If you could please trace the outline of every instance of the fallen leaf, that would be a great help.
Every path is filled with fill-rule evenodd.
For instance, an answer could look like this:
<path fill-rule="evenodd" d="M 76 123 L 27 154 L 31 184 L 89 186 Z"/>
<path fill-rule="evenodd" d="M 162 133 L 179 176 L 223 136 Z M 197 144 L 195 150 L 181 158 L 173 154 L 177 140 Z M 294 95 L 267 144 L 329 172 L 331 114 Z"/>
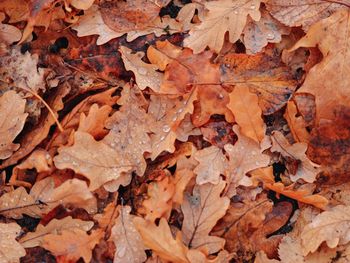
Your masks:
<path fill-rule="evenodd" d="M 218 184 L 220 179 L 220 174 L 224 174 L 225 170 L 226 163 L 227 161 L 221 149 L 215 146 L 211 146 L 198 151 L 194 155 L 194 157 L 199 163 L 193 172 L 197 174 L 196 181 L 197 185 L 202 185 L 206 183 Z"/>
<path fill-rule="evenodd" d="M 265 136 L 266 126 L 262 118 L 262 111 L 258 104 L 258 96 L 250 91 L 247 87 L 237 86 L 229 95 L 230 101 L 227 107 L 231 110 L 234 115 L 236 123 L 240 126 L 243 135 L 252 139 L 259 144 Z"/>
<path fill-rule="evenodd" d="M 303 254 L 306 255 L 310 252 L 315 252 L 322 242 L 326 242 L 327 246 L 334 249 L 338 244 L 343 245 L 348 243 L 349 241 L 347 234 L 349 230 L 349 219 L 350 221 L 349 212 L 349 206 L 338 205 L 334 207 L 327 211 L 323 212 L 314 218 L 310 224 L 306 225 L 301 234 L 302 244 L 303 250 Z"/>
<path fill-rule="evenodd" d="M 259 21 L 261 16 L 259 10 L 260 4 L 260 0 L 240 0 L 233 2 L 229 0 L 222 1 L 204 2 L 205 7 L 208 11 L 204 13 L 203 17 L 201 17 L 201 23 L 190 30 L 190 36 L 186 38 L 184 44 L 193 50 L 195 54 L 202 52 L 207 46 L 212 50 L 219 54 L 224 42 L 224 36 L 226 32 L 229 32 L 229 40 L 232 44 L 239 39 L 245 25 L 248 15 L 255 21 Z"/>
<path fill-rule="evenodd" d="M 24 248 L 18 243 L 16 239 L 21 230 L 21 227 L 15 223 L 10 223 L 6 224 L 4 223 L 0 223 L 0 262 L 5 262 L 3 263 L 12 262 L 19 262 L 21 257 L 25 256 L 26 252 Z"/>
<path fill-rule="evenodd" d="M 75 232 L 63 230 L 61 234 L 48 234 L 43 238 L 43 242 L 42 246 L 64 262 L 75 261 L 81 258 L 83 258 L 85 262 L 90 262 L 92 255 L 92 251 L 95 246 L 103 236 L 103 232 L 99 230 L 95 230 L 89 235 L 84 231 L 77 228 Z"/>
<path fill-rule="evenodd" d="M 318 165 L 314 163 L 306 156 L 307 144 L 305 143 L 295 143 L 291 145 L 281 132 L 277 131 L 274 131 L 271 137 L 272 142 L 272 146 L 271 151 L 276 153 L 276 151 L 281 153 L 283 157 L 288 158 L 292 158 L 298 162 L 298 166 L 297 170 L 295 174 L 290 174 L 291 180 L 295 183 L 298 179 L 302 179 L 309 183 L 315 182 L 317 174 L 321 171 Z"/>
<path fill-rule="evenodd" d="M 341 105 L 348 106 L 350 103 L 350 91 L 347 76 L 350 70 L 350 66 L 347 58 L 350 54 L 347 48 L 349 44 L 350 38 L 348 30 L 349 23 L 349 13 L 347 9 L 341 9 L 328 18 L 322 20 L 311 26 L 306 35 L 301 39 L 292 47 L 291 51 L 303 47 L 313 47 L 317 45 L 324 57 L 321 62 L 315 65 L 309 72 L 302 86 L 296 93 L 309 93 L 315 96 L 316 110 L 316 124 L 319 124 L 321 119 L 333 120 L 335 116 L 334 110 L 336 106 Z M 338 89 L 334 90 L 335 85 Z"/>
<path fill-rule="evenodd" d="M 28 115 L 25 111 L 26 100 L 21 98 L 15 91 L 8 91 L 0 97 L 0 117 L 2 120 L 0 128 L 0 135 L 1 139 L 0 150 L 0 159 L 5 159 L 11 156 L 13 152 L 17 150 L 21 146 L 18 144 L 14 144 L 13 141 L 22 130 L 24 126 L 26 119 Z"/>
<path fill-rule="evenodd" d="M 220 218 L 224 216 L 229 206 L 229 198 L 220 196 L 226 184 L 225 182 L 221 180 L 215 185 L 209 183 L 199 186 L 194 187 L 192 196 L 186 194 L 183 204 L 180 206 L 184 215 L 184 220 L 182 226 L 183 240 L 185 244 L 194 249 L 205 250 L 210 254 L 217 252 L 224 247 L 225 240 L 216 236 L 209 235 L 210 232 Z"/>
<path fill-rule="evenodd" d="M 0 23 L 0 38 L 1 42 L 3 42 L 9 45 L 10 44 L 11 44 L 20 40 L 22 35 L 20 30 L 17 27 L 7 24 Z M 5 18 L 5 14 L 0 12 L 0 22 L 2 22 Z"/>
<path fill-rule="evenodd" d="M 126 69 L 130 70 L 134 73 L 136 82 L 141 90 L 143 90 L 148 87 L 154 91 L 159 93 L 162 74 L 157 71 L 157 67 L 154 65 L 146 63 L 142 61 L 142 57 L 144 56 L 144 52 L 138 52 L 134 54 L 126 47 L 122 46 L 118 49 L 121 53 L 124 64 Z"/>
<path fill-rule="evenodd" d="M 296 83 L 288 67 L 284 66 L 280 60 L 280 58 L 275 55 L 271 56 L 263 53 L 253 55 L 230 53 L 223 58 L 221 66 L 221 82 L 225 86 L 232 86 L 245 88 L 257 94 L 259 99 L 259 103 L 264 115 L 269 115 L 279 110 L 286 104 L 296 87 Z"/>
<path fill-rule="evenodd" d="M 153 250 L 154 253 L 164 260 L 182 263 L 190 263 L 186 256 L 188 249 L 182 242 L 181 238 L 179 235 L 174 239 L 169 226 L 165 218 L 161 218 L 158 226 L 151 222 L 147 221 L 140 217 L 135 217 L 133 221 L 136 228 L 139 232 L 143 240 L 145 246 Z"/>
<path fill-rule="evenodd" d="M 134 216 L 130 215 L 131 208 L 129 206 L 123 207 L 123 206 L 119 208 L 120 214 L 116 221 L 116 222 L 112 229 L 111 238 L 116 246 L 116 250 L 114 259 L 113 263 L 125 262 L 125 260 L 131 263 L 140 263 L 144 262 L 147 258 L 142 240 L 140 235 L 137 231 L 134 225 L 133 220 Z"/>
<path fill-rule="evenodd" d="M 73 234 L 77 230 L 81 230 L 86 231 L 90 230 L 94 224 L 92 221 L 84 221 L 79 219 L 75 219 L 69 216 L 62 219 L 53 219 L 46 225 L 39 224 L 35 231 L 36 232 L 28 232 L 25 236 L 21 237 L 19 241 L 21 245 L 25 248 L 35 247 L 38 246 L 42 246 L 45 236 L 51 234 L 58 234 L 64 231 L 71 231 Z"/>
<path fill-rule="evenodd" d="M 284 117 L 287 121 L 292 134 L 293 134 L 293 137 L 296 142 L 301 142 L 308 143 L 310 139 L 310 135 L 306 128 L 308 126 L 307 125 L 303 117 L 298 115 L 297 107 L 293 101 L 289 101 L 287 104 L 286 110 L 284 116 L 283 114 Z"/>

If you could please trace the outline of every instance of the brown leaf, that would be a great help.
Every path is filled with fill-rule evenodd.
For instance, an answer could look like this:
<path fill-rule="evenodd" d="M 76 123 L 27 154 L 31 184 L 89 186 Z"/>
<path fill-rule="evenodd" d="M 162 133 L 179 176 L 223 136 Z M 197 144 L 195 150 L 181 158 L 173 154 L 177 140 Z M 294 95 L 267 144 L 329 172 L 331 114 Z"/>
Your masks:
<path fill-rule="evenodd" d="M 271 150 L 272 152 L 276 152 L 276 151 L 281 153 L 283 157 L 288 158 L 292 158 L 298 162 L 298 167 L 296 173 L 290 175 L 291 179 L 295 182 L 299 179 L 302 179 L 307 182 L 310 183 L 314 182 L 318 173 L 321 171 L 318 165 L 309 160 L 309 159 L 306 155 L 307 145 L 304 143 L 294 143 L 293 145 L 289 144 L 288 140 L 284 137 L 282 133 L 278 131 L 274 131 L 271 137 L 272 143 L 273 144 Z"/>
<path fill-rule="evenodd" d="M 201 186 L 195 186 L 191 197 L 190 195 L 185 196 L 184 202 L 181 207 L 184 217 L 183 226 L 182 224 L 183 241 L 191 248 L 208 251 L 209 254 L 215 253 L 222 249 L 225 242 L 224 239 L 214 236 L 209 235 L 210 232 L 220 218 L 224 216 L 229 206 L 229 198 L 220 196 L 226 184 L 225 182 L 221 180 L 215 185 L 208 183 Z"/>
<path fill-rule="evenodd" d="M 147 221 L 140 217 L 135 217 L 133 221 L 136 228 L 139 232 L 143 240 L 145 246 L 151 249 L 157 255 L 162 259 L 169 261 L 177 262 L 182 263 L 190 263 L 186 256 L 188 249 L 181 241 L 181 236 L 179 235 L 174 239 L 169 226 L 165 218 L 161 218 L 158 226 L 151 222 Z"/>
<path fill-rule="evenodd" d="M 116 221 L 115 225 L 112 229 L 111 238 L 116 246 L 116 250 L 114 259 L 114 263 L 130 262 L 131 263 L 140 263 L 144 262 L 147 258 L 144 250 L 145 250 L 140 234 L 137 231 L 134 225 L 133 220 L 134 216 L 130 215 L 131 208 L 129 206 L 123 207 L 123 206 L 119 208 L 120 214 Z"/>
<path fill-rule="evenodd" d="M 44 237 L 43 242 L 43 247 L 48 250 L 59 259 L 63 261 L 63 262 L 76 261 L 82 257 L 85 262 L 90 262 L 92 255 L 92 251 L 95 246 L 100 240 L 103 236 L 103 232 L 100 230 L 95 230 L 89 235 L 84 231 L 77 228 L 75 232 L 63 230 L 61 234 L 49 234 Z"/>
<path fill-rule="evenodd" d="M 3 263 L 12 262 L 19 262 L 20 258 L 26 255 L 26 251 L 24 249 L 16 240 L 17 235 L 21 232 L 21 227 L 15 223 L 10 223 L 6 224 L 4 223 L 0 223 L 0 262 L 5 262 Z"/>
<path fill-rule="evenodd" d="M 220 179 L 220 174 L 224 174 L 225 170 L 226 163 L 227 161 L 221 149 L 215 146 L 211 146 L 198 151 L 194 154 L 194 158 L 200 163 L 196 167 L 194 171 L 197 175 L 196 180 L 197 185 L 202 185 L 206 183 L 218 184 Z"/>
<path fill-rule="evenodd" d="M 78 230 L 88 231 L 93 227 L 94 223 L 91 221 L 85 221 L 78 219 L 74 219 L 70 216 L 60 219 L 53 219 L 46 225 L 39 224 L 35 231 L 36 232 L 29 232 L 19 240 L 20 244 L 24 247 L 27 248 L 39 246 L 42 246 L 46 235 L 53 234 L 61 233 L 64 231 L 70 231 L 73 233 Z"/>
<path fill-rule="evenodd" d="M 0 133 L 1 140 L 0 149 L 0 159 L 6 159 L 11 156 L 13 152 L 17 150 L 21 146 L 18 144 L 14 144 L 13 141 L 22 130 L 24 126 L 28 114 L 24 113 L 25 109 L 26 100 L 21 98 L 15 91 L 8 91 L 0 97 L 0 120 L 1 118 Z"/>
<path fill-rule="evenodd" d="M 302 86 L 296 93 L 309 93 L 315 96 L 316 108 L 316 124 L 319 124 L 321 119 L 333 120 L 335 116 L 334 108 L 338 105 L 348 106 L 350 103 L 350 96 L 349 81 L 347 77 L 350 72 L 350 65 L 347 57 L 350 56 L 348 47 L 350 39 L 348 28 L 350 23 L 349 16 L 349 11 L 346 9 L 342 9 L 331 16 L 311 26 L 307 34 L 294 45 L 291 50 L 295 50 L 300 47 L 313 47 L 317 45 L 324 57 L 322 61 L 314 66 L 307 76 Z"/>
<path fill-rule="evenodd" d="M 259 104 L 265 116 L 273 113 L 282 108 L 287 102 L 296 87 L 296 82 L 288 68 L 284 66 L 277 55 L 272 56 L 262 53 L 256 55 L 238 54 L 232 53 L 234 54 L 227 54 L 223 59 L 221 67 L 221 80 L 224 85 L 231 85 L 237 87 L 243 87 L 250 90 L 258 95 L 259 99 Z"/>
<path fill-rule="evenodd" d="M 328 2 L 320 0 L 269 0 L 266 5 L 269 12 L 277 19 L 281 22 L 289 26 L 303 26 L 303 29 L 307 30 L 310 26 L 318 21 L 327 17 L 338 9 L 342 7 L 341 2 Z"/>
<path fill-rule="evenodd" d="M 190 36 L 186 38 L 184 44 L 193 50 L 195 54 L 202 52 L 207 46 L 218 54 L 223 46 L 225 33 L 229 31 L 229 41 L 232 43 L 236 42 L 240 36 L 246 23 L 248 14 L 254 21 L 260 20 L 260 14 L 259 10 L 260 4 L 260 0 L 240 0 L 233 2 L 229 0 L 222 0 L 219 5 L 217 2 L 204 2 L 205 7 L 208 11 L 201 18 L 200 16 L 201 23 L 193 27 L 190 31 Z"/>
<path fill-rule="evenodd" d="M 133 166 L 131 163 L 127 163 L 121 162 L 118 158 L 118 152 L 103 142 L 99 141 L 95 141 L 91 135 L 87 133 L 76 131 L 74 138 L 74 144 L 70 147 L 60 147 L 58 150 L 59 154 L 54 157 L 55 166 L 59 169 L 64 169 L 69 168 L 73 170 L 77 173 L 82 174 L 90 180 L 89 188 L 94 191 L 105 183 L 123 176 L 122 172 L 127 172 L 131 170 Z"/>
<path fill-rule="evenodd" d="M 250 91 L 247 87 L 238 86 L 229 94 L 230 101 L 227 107 L 231 110 L 234 115 L 236 123 L 240 126 L 243 135 L 252 139 L 258 143 L 262 141 L 265 136 L 266 126 L 262 118 L 262 111 L 258 104 L 258 96 Z"/>
<path fill-rule="evenodd" d="M 20 40 L 22 35 L 20 30 L 16 27 L 11 25 L 0 23 L 0 41 L 9 45 L 10 44 L 11 44 Z M 2 22 L 5 18 L 5 14 L 0 12 L 0 22 Z"/>
<path fill-rule="evenodd" d="M 295 141 L 297 142 L 301 142 L 308 143 L 310 138 L 310 135 L 306 129 L 307 125 L 305 121 L 302 116 L 298 116 L 297 108 L 294 102 L 290 100 L 287 104 L 286 113 L 285 111 L 284 117 L 287 121 L 292 134 Z"/>

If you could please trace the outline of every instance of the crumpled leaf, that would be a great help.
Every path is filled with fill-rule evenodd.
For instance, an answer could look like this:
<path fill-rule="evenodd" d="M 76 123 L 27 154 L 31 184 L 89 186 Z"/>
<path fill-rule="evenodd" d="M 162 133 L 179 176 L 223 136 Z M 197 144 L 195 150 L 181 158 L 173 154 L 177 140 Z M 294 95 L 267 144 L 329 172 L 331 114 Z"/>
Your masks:
<path fill-rule="evenodd" d="M 303 143 L 295 143 L 291 145 L 281 132 L 277 131 L 274 131 L 271 137 L 272 142 L 272 146 L 271 151 L 274 152 L 281 152 L 282 156 L 288 159 L 291 158 L 298 162 L 298 167 L 296 173 L 290 176 L 293 182 L 295 182 L 300 178 L 309 183 L 315 182 L 317 174 L 321 171 L 318 165 L 314 163 L 306 156 L 307 144 Z"/>
<path fill-rule="evenodd" d="M 15 91 L 8 91 L 0 97 L 0 119 L 2 120 L 0 126 L 0 135 L 1 139 L 0 150 L 0 159 L 5 159 L 11 156 L 13 152 L 17 150 L 21 146 L 18 144 L 14 144 L 13 141 L 22 130 L 24 126 L 28 114 L 24 112 L 25 108 L 26 100 L 21 98 Z"/>
<path fill-rule="evenodd" d="M 342 7 L 341 2 L 337 2 L 317 0 L 269 0 L 266 4 L 267 10 L 278 20 L 286 25 L 291 26 L 303 26 L 303 29 L 307 30 L 310 26 L 318 21 L 327 17 L 338 9 Z"/>
<path fill-rule="evenodd" d="M 322 213 L 315 217 L 310 224 L 306 225 L 301 234 L 302 244 L 304 256 L 311 252 L 316 251 L 319 246 L 325 241 L 329 248 L 335 248 L 338 244 L 341 245 L 347 244 L 349 241 L 348 235 L 350 227 L 350 206 L 339 205 L 334 207 L 329 210 Z"/>
<path fill-rule="evenodd" d="M 131 50 L 126 47 L 122 46 L 118 49 L 121 52 L 123 61 L 126 69 L 134 72 L 136 82 L 141 90 L 143 90 L 148 87 L 154 91 L 159 93 L 160 87 L 160 82 L 162 77 L 161 73 L 156 71 L 157 67 L 154 65 L 145 63 L 141 60 L 144 55 L 144 52 L 138 52 L 134 54 L 131 53 Z"/>
<path fill-rule="evenodd" d="M 221 82 L 225 85 L 233 85 L 231 86 L 246 88 L 258 95 L 259 103 L 264 115 L 268 115 L 273 113 L 282 108 L 287 102 L 296 87 L 296 83 L 291 72 L 288 67 L 284 66 L 280 60 L 280 58 L 275 55 L 271 56 L 264 53 L 253 55 L 230 53 L 223 58 L 221 66 Z"/>
<path fill-rule="evenodd" d="M 133 166 L 131 163 L 124 163 L 119 160 L 117 151 L 103 142 L 99 141 L 95 141 L 93 137 L 88 133 L 77 131 L 74 137 L 74 144 L 69 147 L 60 147 L 58 150 L 58 155 L 54 157 L 55 166 L 59 169 L 64 169 L 69 168 L 73 170 L 77 173 L 82 174 L 90 180 L 89 190 L 95 190 L 104 184 L 121 176 L 123 172 L 130 171 Z"/>
<path fill-rule="evenodd" d="M 74 233 L 77 230 L 89 231 L 93 227 L 94 223 L 91 221 L 84 221 L 79 219 L 75 219 L 70 216 L 60 219 L 53 219 L 46 225 L 39 224 L 34 232 L 29 232 L 19 240 L 20 243 L 23 247 L 28 248 L 38 246 L 42 246 L 45 236 L 51 234 L 59 234 L 65 231 L 70 231 Z"/>
<path fill-rule="evenodd" d="M 220 218 L 224 216 L 230 204 L 229 198 L 220 196 L 226 184 L 222 179 L 217 185 L 214 185 L 209 183 L 199 186 L 195 186 L 193 192 L 193 196 L 187 195 L 185 198 L 181 208 L 184 215 L 184 220 L 182 226 L 183 240 L 185 244 L 194 249 L 206 250 L 210 254 L 215 253 L 224 247 L 225 240 L 219 237 L 209 235 L 210 232 Z"/>
<path fill-rule="evenodd" d="M 243 135 L 252 139 L 259 144 L 265 136 L 266 126 L 262 118 L 262 111 L 258 104 L 258 96 L 250 91 L 247 87 L 238 86 L 229 94 L 230 101 L 227 107 L 231 110 L 234 115 L 236 123 L 240 126 L 240 129 Z"/>
<path fill-rule="evenodd" d="M 20 258 L 24 256 L 25 256 L 26 252 L 25 250 L 16 240 L 17 235 L 21 232 L 21 227 L 15 223 L 0 223 L 0 262 L 4 263 L 11 262 L 20 262 Z"/>
<path fill-rule="evenodd" d="M 181 236 L 179 235 L 174 239 L 169 226 L 165 218 L 161 218 L 158 226 L 151 222 L 147 221 L 140 217 L 135 217 L 133 221 L 136 228 L 139 232 L 143 240 L 145 246 L 151 249 L 157 255 L 162 259 L 169 261 L 177 262 L 182 263 L 190 263 L 186 256 L 188 249 L 181 241 Z"/>
<path fill-rule="evenodd" d="M 218 184 L 220 179 L 220 174 L 224 174 L 226 163 L 227 161 L 221 149 L 215 146 L 211 146 L 198 151 L 194 154 L 194 158 L 200 163 L 196 167 L 194 171 L 197 174 L 196 181 L 197 185 L 202 185 L 206 183 Z"/>
<path fill-rule="evenodd" d="M 254 54 L 259 52 L 269 43 L 279 43 L 282 39 L 282 35 L 286 35 L 290 33 L 290 29 L 282 24 L 276 20 L 264 9 L 261 12 L 261 17 L 259 21 L 255 21 L 249 18 L 247 23 L 244 29 L 244 38 L 243 38 L 246 49 L 247 54 Z"/>
<path fill-rule="evenodd" d="M 123 207 L 123 205 L 120 209 L 120 214 L 116 221 L 116 222 L 112 229 L 111 238 L 116 246 L 116 250 L 114 259 L 113 263 L 121 263 L 125 262 L 136 263 L 140 263 L 144 262 L 147 258 L 142 240 L 140 235 L 137 231 L 134 225 L 133 220 L 134 216 L 130 215 L 131 208 L 129 206 Z"/>
<path fill-rule="evenodd" d="M 350 103 L 350 97 L 349 80 L 346 76 L 350 74 L 350 65 L 349 60 L 350 52 L 348 48 L 350 37 L 348 29 L 350 22 L 348 9 L 342 9 L 329 17 L 322 20 L 310 27 L 306 35 L 295 44 L 291 50 L 295 50 L 301 47 L 313 47 L 317 45 L 324 57 L 321 62 L 315 65 L 309 72 L 301 88 L 297 90 L 297 94 L 304 93 L 309 93 L 315 96 L 316 110 L 316 125 L 323 119 L 333 120 L 335 116 L 334 108 L 338 105 L 348 106 Z"/>
<path fill-rule="evenodd" d="M 190 30 L 190 36 L 186 38 L 184 44 L 193 50 L 195 54 L 199 53 L 204 50 L 207 46 L 212 50 L 219 54 L 224 42 L 224 36 L 227 31 L 229 32 L 229 41 L 232 43 L 236 42 L 240 36 L 246 23 L 248 14 L 254 21 L 258 21 L 261 17 L 259 10 L 260 4 L 260 0 L 238 0 L 233 2 L 230 0 L 225 0 L 223 1 L 213 1 L 204 3 L 205 7 L 208 11 L 204 13 L 203 17 L 200 17 L 201 23 Z"/>
<path fill-rule="evenodd" d="M 95 246 L 100 240 L 103 236 L 103 231 L 99 230 L 94 230 L 89 236 L 85 231 L 77 228 L 74 232 L 64 230 L 59 234 L 48 234 L 43 238 L 43 242 L 42 246 L 49 251 L 54 255 L 59 258 L 63 261 L 67 262 L 72 261 L 78 261 L 78 259 L 82 257 L 85 262 L 90 262 L 92 255 L 92 251 Z"/>

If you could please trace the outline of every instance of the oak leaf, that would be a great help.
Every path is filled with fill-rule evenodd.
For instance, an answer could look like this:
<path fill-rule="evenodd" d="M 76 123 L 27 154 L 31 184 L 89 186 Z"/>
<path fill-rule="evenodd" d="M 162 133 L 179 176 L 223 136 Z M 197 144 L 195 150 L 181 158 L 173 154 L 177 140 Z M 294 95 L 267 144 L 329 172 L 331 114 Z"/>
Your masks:
<path fill-rule="evenodd" d="M 61 259 L 63 262 L 76 261 L 82 257 L 85 262 L 90 262 L 92 255 L 92 251 L 96 244 L 98 244 L 104 233 L 100 230 L 94 230 L 89 236 L 85 231 L 77 228 L 74 232 L 64 230 L 59 234 L 48 234 L 43 238 L 43 242 L 42 246 L 49 251 L 59 259 Z"/>
<path fill-rule="evenodd" d="M 334 207 L 327 211 L 323 212 L 314 218 L 310 224 L 306 225 L 301 234 L 302 244 L 304 256 L 311 252 L 315 252 L 322 242 L 326 242 L 329 248 L 333 248 L 338 245 L 343 245 L 349 242 L 348 234 L 350 225 L 350 216 L 349 218 L 350 211 L 350 207 L 348 206 L 339 205 Z"/>
<path fill-rule="evenodd" d="M 291 174 L 291 178 L 295 183 L 298 179 L 302 179 L 307 182 L 310 183 L 314 182 L 318 173 L 320 172 L 319 165 L 314 163 L 306 156 L 307 144 L 305 143 L 295 143 L 291 145 L 281 132 L 277 131 L 274 131 L 271 137 L 272 142 L 272 146 L 271 151 L 276 153 L 276 151 L 281 153 L 283 157 L 288 158 L 292 158 L 298 162 L 298 166 L 297 170 L 295 174 Z"/>
<path fill-rule="evenodd" d="M 18 41 L 21 39 L 21 32 L 17 27 L 7 24 L 3 24 L 2 22 L 5 18 L 5 14 L 0 12 L 0 38 L 1 42 L 8 44 L 8 45 Z"/>
<path fill-rule="evenodd" d="M 220 174 L 224 174 L 225 170 L 226 163 L 227 161 L 221 149 L 215 146 L 211 146 L 198 151 L 194 155 L 194 157 L 199 163 L 194 171 L 197 174 L 196 181 L 197 185 L 202 185 L 206 183 L 218 184 L 220 179 Z"/>
<path fill-rule="evenodd" d="M 225 182 L 221 180 L 215 185 L 209 183 L 199 186 L 194 187 L 192 196 L 186 194 L 183 204 L 180 206 L 184 215 L 184 220 L 182 226 L 183 242 L 191 248 L 208 251 L 209 254 L 215 253 L 224 247 L 225 240 L 219 237 L 209 235 L 210 232 L 220 218 L 224 216 L 230 204 L 229 198 L 220 196 L 226 184 Z"/>
<path fill-rule="evenodd" d="M 84 221 L 79 219 L 75 219 L 69 216 L 62 219 L 53 219 L 46 225 L 39 224 L 34 232 L 29 232 L 19 240 L 20 243 L 23 247 L 28 248 L 38 246 L 42 246 L 45 236 L 51 234 L 59 234 L 65 231 L 70 231 L 74 233 L 77 230 L 89 231 L 93 227 L 94 223 L 91 221 Z"/>
<path fill-rule="evenodd" d="M 0 262 L 4 263 L 11 262 L 20 262 L 20 258 L 26 255 L 26 252 L 24 248 L 17 242 L 16 238 L 19 233 L 20 233 L 21 229 L 21 227 L 15 223 L 10 223 L 6 224 L 4 223 L 0 223 Z"/>
<path fill-rule="evenodd" d="M 58 150 L 58 155 L 54 157 L 55 166 L 59 169 L 64 169 L 69 168 L 73 170 L 77 173 L 82 174 L 90 180 L 89 188 L 94 191 L 105 183 L 122 176 L 122 173 L 130 171 L 133 165 L 129 163 L 123 163 L 115 150 L 103 142 L 99 141 L 95 141 L 91 135 L 87 133 L 76 131 L 74 138 L 74 144 L 70 147 L 60 147 Z"/>
<path fill-rule="evenodd" d="M 255 55 L 228 53 L 222 60 L 221 69 L 221 83 L 226 86 L 244 87 L 257 94 L 259 99 L 259 104 L 265 116 L 273 113 L 282 108 L 287 102 L 289 98 L 295 90 L 297 82 L 295 81 L 291 72 L 288 67 L 284 66 L 279 57 L 275 55 L 269 55 L 264 53 L 260 53 Z"/>
<path fill-rule="evenodd" d="M 188 249 L 182 242 L 180 234 L 174 239 L 169 226 L 165 218 L 161 218 L 158 226 L 151 222 L 139 217 L 135 217 L 133 221 L 136 228 L 139 232 L 143 240 L 145 246 L 151 249 L 157 255 L 162 259 L 169 261 L 177 262 L 182 263 L 190 263 L 186 256 Z"/>
<path fill-rule="evenodd" d="M 328 2 L 320 0 L 269 0 L 266 4 L 267 10 L 278 20 L 286 25 L 295 27 L 296 26 L 303 26 L 303 29 L 307 30 L 310 26 L 318 21 L 327 17 L 338 9 L 342 7 L 341 2 Z"/>
<path fill-rule="evenodd" d="M 207 46 L 218 54 L 223 46 L 225 33 L 229 31 L 229 40 L 232 44 L 239 39 L 245 25 L 248 15 L 255 21 L 260 20 L 260 14 L 259 10 L 260 4 L 260 0 L 239 0 L 233 2 L 229 0 L 225 0 L 221 1 L 204 2 L 205 7 L 208 11 L 204 13 L 203 17 L 201 17 L 201 23 L 190 30 L 190 36 L 186 38 L 184 44 L 193 50 L 195 54 L 202 52 Z"/>
<path fill-rule="evenodd" d="M 295 141 L 297 142 L 301 142 L 308 143 L 310 138 L 310 135 L 306 129 L 307 125 L 303 117 L 298 115 L 297 107 L 293 101 L 289 101 L 287 104 L 286 110 L 284 116 L 283 114 L 284 117 L 287 121 L 292 134 Z"/>
<path fill-rule="evenodd" d="M 13 152 L 17 150 L 21 146 L 18 144 L 14 144 L 13 141 L 22 130 L 24 126 L 26 119 L 28 115 L 25 111 L 26 100 L 21 98 L 15 91 L 8 91 L 0 97 L 0 119 L 1 117 L 0 132 L 1 141 L 0 148 L 0 159 L 5 159 L 11 156 Z"/>
<path fill-rule="evenodd" d="M 265 137 L 266 127 L 262 118 L 262 111 L 258 104 L 258 96 L 250 91 L 247 87 L 238 86 L 229 94 L 230 101 L 227 107 L 231 110 L 234 115 L 236 123 L 240 126 L 243 135 L 252 139 L 259 144 L 263 139 Z"/>
<path fill-rule="evenodd" d="M 322 20 L 311 26 L 306 35 L 295 44 L 291 50 L 295 50 L 300 47 L 313 47 L 317 45 L 324 57 L 321 62 L 315 65 L 309 72 L 302 86 L 296 93 L 309 93 L 315 96 L 316 108 L 316 125 L 323 119 L 333 120 L 335 116 L 334 108 L 338 105 L 348 106 L 350 103 L 350 97 L 349 80 L 346 76 L 350 74 L 350 66 L 348 58 L 350 54 L 348 47 L 350 39 L 348 28 L 350 23 L 348 9 L 342 9 L 327 18 Z M 336 85 L 337 89 L 333 89 Z"/>
<path fill-rule="evenodd" d="M 144 262 L 147 258 L 142 240 L 140 235 L 137 231 L 134 225 L 133 220 L 136 216 L 130 215 L 131 208 L 129 206 L 123 207 L 123 206 L 119 208 L 120 213 L 112 229 L 111 236 L 116 247 L 115 257 L 113 262 L 116 263 L 128 262 L 133 263 L 140 263 Z"/>
<path fill-rule="evenodd" d="M 127 47 L 122 46 L 118 49 L 121 52 L 123 61 L 126 69 L 134 72 L 136 82 L 139 88 L 143 90 L 148 87 L 154 91 L 159 93 L 162 74 L 156 70 L 159 69 L 154 65 L 146 63 L 142 61 L 142 57 L 144 56 L 144 52 L 138 52 L 134 54 Z"/>

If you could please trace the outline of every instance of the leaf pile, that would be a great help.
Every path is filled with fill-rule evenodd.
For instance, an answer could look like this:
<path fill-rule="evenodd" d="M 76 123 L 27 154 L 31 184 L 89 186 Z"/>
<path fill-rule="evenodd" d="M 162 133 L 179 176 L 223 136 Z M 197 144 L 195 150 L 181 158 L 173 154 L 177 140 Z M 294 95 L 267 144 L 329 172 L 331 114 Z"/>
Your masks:
<path fill-rule="evenodd" d="M 0 262 L 132 262 L 216 263 L 235 262 L 275 263 L 350 262 L 350 80 L 350 5 L 347 1 L 299 0 L 211 0 L 189 1 L 161 0 L 1 0 L 0 8 Z"/>

